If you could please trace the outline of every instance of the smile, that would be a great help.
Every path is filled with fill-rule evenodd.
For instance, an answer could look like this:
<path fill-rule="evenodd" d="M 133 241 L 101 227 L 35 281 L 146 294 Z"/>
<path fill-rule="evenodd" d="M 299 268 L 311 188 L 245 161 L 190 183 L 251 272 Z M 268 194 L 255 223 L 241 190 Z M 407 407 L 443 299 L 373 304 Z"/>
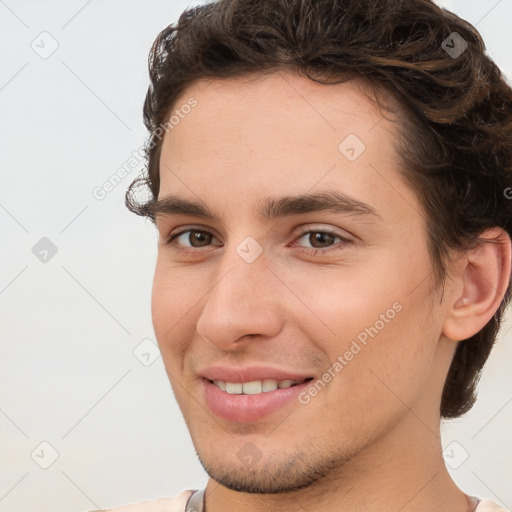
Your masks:
<path fill-rule="evenodd" d="M 298 397 L 308 386 L 313 377 L 297 381 L 286 379 L 282 380 L 270 379 L 242 382 L 233 382 L 203 379 L 203 398 L 208 410 L 215 416 L 229 422 L 240 423 L 256 422 L 279 410 L 289 407 L 301 407 Z"/>
<path fill-rule="evenodd" d="M 280 380 L 272 379 L 266 379 L 247 382 L 228 382 L 220 380 L 211 380 L 209 381 L 223 391 L 230 394 L 239 394 L 252 395 L 274 391 L 277 389 L 286 389 L 313 379 L 311 378 L 303 379 L 298 381 L 289 379 Z"/>

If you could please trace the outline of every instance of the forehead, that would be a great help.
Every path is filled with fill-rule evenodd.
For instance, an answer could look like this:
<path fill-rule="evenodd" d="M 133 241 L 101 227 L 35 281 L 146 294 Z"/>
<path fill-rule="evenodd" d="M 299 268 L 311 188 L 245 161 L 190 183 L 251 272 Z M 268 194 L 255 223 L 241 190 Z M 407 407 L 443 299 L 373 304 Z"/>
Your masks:
<path fill-rule="evenodd" d="M 193 111 L 201 111 L 201 122 L 208 120 L 225 129 L 235 126 L 245 129 L 238 135 L 244 134 L 254 123 L 256 128 L 284 125 L 295 118 L 302 121 L 295 131 L 305 131 L 317 128 L 324 132 L 343 132 L 348 122 L 363 134 L 369 122 L 372 126 L 383 118 L 381 112 L 377 107 L 362 91 L 362 83 L 353 80 L 338 84 L 321 84 L 293 73 L 282 71 L 276 71 L 269 75 L 255 74 L 239 77 L 223 79 L 200 79 L 188 87 L 175 101 L 174 110 L 178 110 L 192 97 L 196 98 L 200 108 Z M 190 118 L 199 118 L 197 114 Z"/>
<path fill-rule="evenodd" d="M 314 188 L 335 189 L 374 205 L 377 209 L 387 202 L 391 208 L 410 207 L 415 201 L 398 170 L 399 160 L 395 147 L 396 125 L 381 113 L 354 82 L 326 85 L 289 73 L 277 72 L 272 74 L 231 79 L 199 80 L 187 88 L 174 104 L 172 115 L 193 98 L 197 102 L 164 137 L 160 165 L 161 185 L 160 196 L 173 192 L 194 199 L 222 191 L 225 196 L 236 194 L 240 202 L 267 197 L 275 190 L 292 194 L 302 194 Z"/>

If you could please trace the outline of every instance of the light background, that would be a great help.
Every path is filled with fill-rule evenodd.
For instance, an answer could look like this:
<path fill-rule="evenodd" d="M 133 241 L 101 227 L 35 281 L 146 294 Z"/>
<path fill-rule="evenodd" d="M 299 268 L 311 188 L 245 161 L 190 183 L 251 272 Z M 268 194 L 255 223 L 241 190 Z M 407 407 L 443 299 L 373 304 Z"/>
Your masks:
<path fill-rule="evenodd" d="M 141 147 L 146 136 L 141 114 L 147 83 L 147 54 L 155 36 L 193 2 L 182 0 L 120 1 L 78 0 L 68 1 L 0 0 L 0 228 L 3 242 L 0 247 L 0 512 L 84 511 L 176 494 L 185 489 L 201 489 L 208 479 L 198 461 L 157 352 L 153 363 L 147 367 L 132 353 L 144 339 L 155 340 L 150 315 L 150 297 L 156 250 L 156 232 L 150 223 L 128 212 L 124 206 L 124 191 L 142 167 L 141 163 L 101 201 L 92 194 Z M 463 454 L 460 445 L 469 453 L 468 459 L 450 473 L 463 490 L 512 508 L 512 371 L 512 338 L 510 314 L 482 377 L 479 403 L 467 416 L 443 425 L 443 446 L 456 441 L 446 452 L 459 463 Z M 440 2 L 477 26 L 483 35 L 491 55 L 512 78 L 511 31 L 512 1 L 455 0 Z M 44 264 L 31 251 L 42 237 L 48 237 L 59 251 Z M 41 53 L 50 50 L 55 39 L 59 48 L 44 60 L 31 46 Z M 50 464 L 54 449 L 59 456 L 47 470 L 39 466 Z"/>

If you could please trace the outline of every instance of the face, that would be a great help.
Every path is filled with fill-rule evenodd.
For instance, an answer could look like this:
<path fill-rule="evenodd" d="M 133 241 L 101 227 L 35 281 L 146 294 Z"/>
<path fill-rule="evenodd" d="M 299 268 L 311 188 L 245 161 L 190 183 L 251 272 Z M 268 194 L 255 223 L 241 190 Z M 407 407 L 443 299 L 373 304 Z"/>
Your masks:
<path fill-rule="evenodd" d="M 431 298 L 432 273 L 427 247 L 425 223 L 418 200 L 399 173 L 394 145 L 395 125 L 380 114 L 352 83 L 324 86 L 290 74 L 277 73 L 254 81 L 233 80 L 199 81 L 184 92 L 174 109 L 194 98 L 197 103 L 164 138 L 160 165 L 162 209 L 157 221 L 160 240 L 153 286 L 152 309 L 154 329 L 170 381 L 199 457 L 209 476 L 226 487 L 246 492 L 277 492 L 305 487 L 356 458 L 403 423 L 410 409 L 426 418 L 438 411 L 442 380 L 435 365 L 442 326 L 442 312 Z"/>

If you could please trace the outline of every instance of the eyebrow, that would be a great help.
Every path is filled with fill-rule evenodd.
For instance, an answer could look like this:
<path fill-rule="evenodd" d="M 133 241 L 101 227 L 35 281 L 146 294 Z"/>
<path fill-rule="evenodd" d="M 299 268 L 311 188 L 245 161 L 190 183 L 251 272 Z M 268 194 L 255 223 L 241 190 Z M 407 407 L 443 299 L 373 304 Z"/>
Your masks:
<path fill-rule="evenodd" d="M 359 217 L 368 217 L 381 218 L 373 207 L 348 195 L 335 191 L 326 191 L 321 193 L 307 194 L 295 196 L 272 197 L 268 198 L 261 203 L 256 213 L 266 219 L 271 220 L 291 215 L 297 215 L 325 211 L 347 214 Z M 148 206 L 149 213 L 155 218 L 173 215 L 187 215 L 207 219 L 215 219 L 219 217 L 202 203 L 193 201 L 171 194 L 154 201 Z"/>

